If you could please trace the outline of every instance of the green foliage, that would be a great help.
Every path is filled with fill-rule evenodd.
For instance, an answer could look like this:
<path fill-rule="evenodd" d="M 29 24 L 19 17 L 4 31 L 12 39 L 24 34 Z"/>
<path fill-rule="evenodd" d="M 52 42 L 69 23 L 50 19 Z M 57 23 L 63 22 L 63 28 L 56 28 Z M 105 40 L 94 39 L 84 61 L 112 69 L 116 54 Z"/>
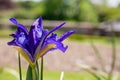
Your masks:
<path fill-rule="evenodd" d="M 87 21 L 97 23 L 98 21 L 98 17 L 96 12 L 92 4 L 87 0 L 46 0 L 45 3 L 45 8 L 46 6 L 45 11 L 44 18 L 47 19 L 53 20 L 51 19 L 61 20 L 65 19 L 70 20 Z"/>
<path fill-rule="evenodd" d="M 114 20 L 119 20 L 120 18 L 120 14 L 119 16 L 120 12 L 120 7 L 110 7 L 102 5 L 100 6 L 96 6 L 96 10 L 97 8 L 98 10 L 99 17 L 98 15 L 99 19 L 99 22 L 107 21 L 111 20 L 109 21 Z"/>
<path fill-rule="evenodd" d="M 13 17 L 20 19 L 33 19 L 38 18 L 38 17 L 43 15 L 45 9 L 44 8 L 44 2 L 36 2 L 38 3 L 30 1 L 26 1 L 24 2 L 18 2 L 17 4 L 19 5 L 19 9 L 15 10 L 14 11 Z"/>
<path fill-rule="evenodd" d="M 89 74 L 88 73 L 84 73 L 72 72 L 64 72 L 64 79 L 67 80 L 95 80 L 95 78 Z M 44 80 L 59 80 L 60 76 L 60 71 L 44 71 Z M 4 68 L 2 72 L 0 72 L 0 79 L 3 80 L 19 80 L 17 79 L 16 78 L 16 77 L 6 71 L 4 71 Z M 21 72 L 24 73 L 23 75 L 25 79 L 25 72 L 26 74 L 25 70 Z M 25 80 L 24 78 L 23 80 Z M 6 78 L 6 76 L 7 76 L 7 77 Z"/>
<path fill-rule="evenodd" d="M 32 76 L 33 78 L 32 73 L 32 68 L 29 66 L 27 70 L 26 80 L 32 80 L 33 79 Z"/>
<path fill-rule="evenodd" d="M 36 3 L 32 1 L 25 1 L 23 2 L 22 1 L 18 2 L 18 5 L 21 5 L 19 6 L 27 10 L 28 9 L 32 9 L 35 5 Z"/>
<path fill-rule="evenodd" d="M 13 16 L 14 17 L 18 19 L 31 19 L 35 17 L 30 13 L 28 15 L 28 11 L 27 11 L 24 9 L 17 9 L 19 10 L 15 10 L 15 12 Z"/>
<path fill-rule="evenodd" d="M 80 0 L 79 3 L 79 20 L 82 21 L 95 22 L 95 23 L 98 22 L 98 17 L 96 12 L 94 8 L 93 9 L 93 5 L 89 2 L 91 1 L 85 0 Z"/>
<path fill-rule="evenodd" d="M 110 8 L 106 9 L 106 18 L 104 19 L 109 20 L 116 20 L 120 19 L 120 7 L 116 8 Z"/>
<path fill-rule="evenodd" d="M 45 11 L 44 18 L 46 19 L 50 19 L 51 20 L 53 19 L 56 20 L 54 19 L 59 20 L 63 20 L 65 17 L 65 13 L 67 9 L 67 5 L 65 1 L 66 0 L 46 0 L 45 3 Z"/>
<path fill-rule="evenodd" d="M 6 37 L 8 37 L 9 33 L 10 34 L 14 32 L 11 30 L 0 30 L 0 38 L 3 37 L 1 38 Z"/>
<path fill-rule="evenodd" d="M 43 16 L 43 19 L 52 20 L 70 20 L 75 21 L 73 20 L 78 21 L 88 21 L 94 23 L 103 22 L 101 21 L 115 20 L 119 20 L 120 18 L 120 6 L 116 7 L 112 8 L 114 7 L 108 7 L 105 2 L 101 5 L 96 5 L 91 3 L 90 0 L 43 0 L 39 2 L 35 2 L 33 0 L 29 1 L 26 1 L 22 2 L 22 1 L 15 3 L 19 5 L 18 6 L 16 10 L 10 10 L 5 12 L 1 12 L 0 14 L 0 18 L 6 18 L 13 17 L 23 19 L 34 19 L 40 17 L 38 16 Z"/>

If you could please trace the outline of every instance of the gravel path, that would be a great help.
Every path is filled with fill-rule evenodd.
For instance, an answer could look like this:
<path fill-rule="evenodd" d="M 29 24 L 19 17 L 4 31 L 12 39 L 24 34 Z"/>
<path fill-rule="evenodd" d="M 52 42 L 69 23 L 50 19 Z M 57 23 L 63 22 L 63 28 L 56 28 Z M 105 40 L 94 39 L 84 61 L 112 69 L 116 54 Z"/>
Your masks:
<path fill-rule="evenodd" d="M 80 71 L 81 69 L 80 65 L 88 65 L 94 68 L 95 67 L 101 68 L 100 67 L 100 65 L 95 55 L 95 53 L 88 42 L 78 42 L 74 41 L 66 40 L 64 43 L 69 46 L 68 51 L 67 49 L 66 53 L 62 53 L 62 52 L 57 50 L 57 51 L 50 52 L 46 55 L 44 57 L 44 65 L 45 69 L 50 70 L 58 70 L 62 71 L 60 70 L 69 71 Z M 3 38 L 1 39 L 0 37 L 0 67 L 8 67 L 17 68 L 18 64 L 17 57 L 17 51 L 11 47 L 7 46 L 6 42 L 10 40 L 9 39 Z M 100 52 L 103 58 L 103 62 L 106 69 L 109 70 L 110 68 L 111 56 L 110 58 L 112 51 L 112 49 L 110 45 L 109 44 L 99 43 L 94 44 L 96 45 Z M 116 67 L 116 71 L 120 71 L 120 53 L 119 55 L 120 51 L 120 46 L 117 46 L 117 62 Z M 25 68 L 26 68 L 28 64 L 27 63 L 22 57 L 22 67 Z"/>

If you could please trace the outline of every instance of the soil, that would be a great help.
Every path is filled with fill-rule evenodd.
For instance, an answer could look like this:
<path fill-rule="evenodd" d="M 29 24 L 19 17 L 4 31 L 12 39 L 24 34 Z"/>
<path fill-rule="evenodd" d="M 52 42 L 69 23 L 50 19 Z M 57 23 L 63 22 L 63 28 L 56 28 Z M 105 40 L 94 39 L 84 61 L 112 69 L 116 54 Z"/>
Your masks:
<path fill-rule="evenodd" d="M 44 69 L 48 70 L 52 70 L 67 71 L 80 71 L 82 70 L 81 66 L 84 67 L 88 66 L 94 69 L 101 69 L 101 66 L 99 61 L 96 57 L 95 53 L 89 42 L 84 42 L 67 40 L 63 42 L 65 43 L 64 44 L 69 46 L 67 51 L 64 53 L 58 50 L 47 53 L 48 54 L 44 56 Z M 0 67 L 6 67 L 17 68 L 18 66 L 18 58 L 17 60 L 18 52 L 12 47 L 7 45 L 7 42 L 11 40 L 7 38 L 0 38 Z M 111 61 L 112 49 L 110 44 L 108 44 L 100 42 L 101 43 L 95 43 L 95 44 L 101 55 L 103 60 L 102 61 L 104 65 L 104 67 L 108 72 L 110 69 Z M 119 64 L 120 58 L 120 46 L 117 46 L 116 51 L 117 55 L 115 56 L 117 57 L 116 62 L 115 72 L 119 72 L 120 70 L 120 62 Z M 22 62 L 22 67 L 25 68 L 29 65 L 28 64 L 24 58 L 22 57 L 21 56 Z"/>

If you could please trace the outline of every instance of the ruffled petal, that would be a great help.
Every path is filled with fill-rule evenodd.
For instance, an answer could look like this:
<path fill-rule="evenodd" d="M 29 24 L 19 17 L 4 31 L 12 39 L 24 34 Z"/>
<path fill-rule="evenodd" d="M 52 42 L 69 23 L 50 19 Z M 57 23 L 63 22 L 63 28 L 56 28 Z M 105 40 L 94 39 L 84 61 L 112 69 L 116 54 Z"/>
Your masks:
<path fill-rule="evenodd" d="M 63 52 L 65 52 L 68 47 L 69 46 L 64 46 L 63 43 L 60 42 L 54 39 L 49 39 L 51 40 L 48 40 L 46 45 L 51 44 L 55 44 L 56 46 L 50 49 L 53 50 L 58 49 L 62 51 Z"/>
<path fill-rule="evenodd" d="M 15 39 L 14 39 L 6 44 L 9 44 L 7 45 L 14 46 L 18 46 L 15 41 Z"/>
<path fill-rule="evenodd" d="M 17 29 L 19 29 L 26 33 L 27 35 L 28 31 L 24 25 L 18 23 L 16 19 L 14 18 L 10 18 L 9 20 L 19 28 Z"/>

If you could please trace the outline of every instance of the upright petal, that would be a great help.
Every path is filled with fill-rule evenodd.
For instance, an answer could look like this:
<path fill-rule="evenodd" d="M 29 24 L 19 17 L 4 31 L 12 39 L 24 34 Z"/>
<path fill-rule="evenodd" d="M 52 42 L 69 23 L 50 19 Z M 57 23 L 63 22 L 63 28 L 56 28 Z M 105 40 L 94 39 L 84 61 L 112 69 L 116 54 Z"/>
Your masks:
<path fill-rule="evenodd" d="M 39 28 L 43 28 L 42 21 L 42 17 L 41 17 L 37 19 L 32 25 Z"/>
<path fill-rule="evenodd" d="M 37 41 L 42 37 L 43 31 L 42 21 L 42 17 L 39 18 L 31 25 L 36 27 L 34 29 L 35 37 L 36 42 Z"/>
<path fill-rule="evenodd" d="M 51 30 L 50 30 L 49 34 L 50 34 L 62 27 L 65 23 L 66 22 L 63 23 L 58 26 L 57 26 Z"/>
<path fill-rule="evenodd" d="M 44 46 L 44 43 L 48 36 L 55 31 L 60 28 L 65 24 L 65 22 L 63 23 L 58 26 L 57 26 L 51 30 L 49 32 L 45 37 L 43 40 L 42 46 Z"/>
<path fill-rule="evenodd" d="M 60 43 L 61 42 L 65 39 L 71 35 L 75 33 L 75 31 L 71 30 L 72 31 L 65 32 L 59 39 Z"/>
<path fill-rule="evenodd" d="M 28 37 L 28 43 L 30 44 L 28 44 L 30 48 L 30 52 L 32 56 L 34 55 L 35 47 L 36 40 L 35 39 L 35 34 L 34 30 L 35 26 L 31 26 Z"/>

